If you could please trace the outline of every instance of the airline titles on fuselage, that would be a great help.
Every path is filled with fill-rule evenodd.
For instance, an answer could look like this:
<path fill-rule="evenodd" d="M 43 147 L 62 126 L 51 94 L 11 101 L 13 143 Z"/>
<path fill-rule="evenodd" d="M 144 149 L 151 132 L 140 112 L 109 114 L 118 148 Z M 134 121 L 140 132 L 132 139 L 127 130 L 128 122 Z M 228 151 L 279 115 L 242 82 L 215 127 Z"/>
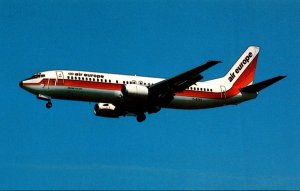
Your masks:
<path fill-rule="evenodd" d="M 76 76 L 83 77 L 81 76 L 87 77 L 100 78 L 104 78 L 104 75 L 96 74 L 87 73 L 75 72 L 76 73 L 72 72 L 69 72 L 68 75 L 71 76 Z"/>

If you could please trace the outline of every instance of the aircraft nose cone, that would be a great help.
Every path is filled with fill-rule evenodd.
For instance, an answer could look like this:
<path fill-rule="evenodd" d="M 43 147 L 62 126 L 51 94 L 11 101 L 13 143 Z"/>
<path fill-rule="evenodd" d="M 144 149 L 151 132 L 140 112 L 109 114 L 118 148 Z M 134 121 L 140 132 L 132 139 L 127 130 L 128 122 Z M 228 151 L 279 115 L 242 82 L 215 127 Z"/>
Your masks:
<path fill-rule="evenodd" d="M 23 84 L 22 80 L 19 84 L 19 85 L 22 89 L 23 86 Z"/>

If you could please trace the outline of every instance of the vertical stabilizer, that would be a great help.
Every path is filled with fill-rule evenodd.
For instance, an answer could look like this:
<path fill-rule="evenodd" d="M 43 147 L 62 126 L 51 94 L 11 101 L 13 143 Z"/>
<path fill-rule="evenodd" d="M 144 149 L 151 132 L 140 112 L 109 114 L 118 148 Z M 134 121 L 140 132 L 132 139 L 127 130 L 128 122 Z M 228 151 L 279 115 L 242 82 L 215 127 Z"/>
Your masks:
<path fill-rule="evenodd" d="M 252 84 L 253 83 L 256 67 L 258 57 L 259 53 L 259 47 L 253 46 L 251 46 L 247 48 L 247 49 L 237 61 L 229 71 L 224 77 L 223 79 L 225 82 L 229 87 L 233 87 L 239 89 Z"/>

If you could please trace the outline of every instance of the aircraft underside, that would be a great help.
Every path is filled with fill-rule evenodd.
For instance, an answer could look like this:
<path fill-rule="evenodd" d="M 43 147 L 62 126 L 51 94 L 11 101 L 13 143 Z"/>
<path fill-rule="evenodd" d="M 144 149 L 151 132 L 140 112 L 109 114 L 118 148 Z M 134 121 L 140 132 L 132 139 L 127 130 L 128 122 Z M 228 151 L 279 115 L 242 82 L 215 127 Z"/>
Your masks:
<path fill-rule="evenodd" d="M 244 95 L 240 94 L 230 98 L 218 99 L 203 98 L 199 97 L 176 96 L 168 103 L 163 104 L 159 105 L 152 103 L 147 100 L 139 100 L 127 98 L 123 98 L 121 90 L 118 91 L 108 90 L 91 89 L 78 87 L 54 86 L 48 86 L 43 88 L 42 92 L 40 89 L 42 87 L 32 87 L 32 89 L 36 88 L 37 98 L 47 101 L 46 107 L 51 109 L 52 105 L 51 99 L 59 99 L 66 100 L 83 101 L 99 103 L 103 103 L 102 108 L 106 107 L 108 111 L 112 110 L 112 106 L 117 107 L 118 112 L 116 114 L 112 112 L 103 115 L 106 117 L 111 117 L 116 118 L 120 116 L 135 116 L 142 115 L 147 112 L 151 114 L 160 111 L 161 108 L 182 109 L 201 109 L 217 107 L 233 104 L 237 104 L 247 100 L 255 98 L 258 94 L 250 94 Z M 97 105 L 96 103 L 95 109 L 96 111 Z M 94 113 L 97 115 L 97 112 Z M 144 116 L 141 118 L 144 119 Z M 220 94 L 221 97 L 221 91 Z"/>

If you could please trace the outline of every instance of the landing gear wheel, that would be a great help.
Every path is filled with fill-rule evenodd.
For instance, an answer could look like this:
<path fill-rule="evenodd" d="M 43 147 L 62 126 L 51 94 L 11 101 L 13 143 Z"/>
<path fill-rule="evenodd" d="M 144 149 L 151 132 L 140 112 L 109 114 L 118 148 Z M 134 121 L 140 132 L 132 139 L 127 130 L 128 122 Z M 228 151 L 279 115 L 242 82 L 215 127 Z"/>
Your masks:
<path fill-rule="evenodd" d="M 146 115 L 143 113 L 136 116 L 138 117 L 136 118 L 138 122 L 142 122 L 146 119 Z"/>
<path fill-rule="evenodd" d="M 52 107 L 52 103 L 51 102 L 47 102 L 46 107 L 46 108 L 50 109 Z"/>

